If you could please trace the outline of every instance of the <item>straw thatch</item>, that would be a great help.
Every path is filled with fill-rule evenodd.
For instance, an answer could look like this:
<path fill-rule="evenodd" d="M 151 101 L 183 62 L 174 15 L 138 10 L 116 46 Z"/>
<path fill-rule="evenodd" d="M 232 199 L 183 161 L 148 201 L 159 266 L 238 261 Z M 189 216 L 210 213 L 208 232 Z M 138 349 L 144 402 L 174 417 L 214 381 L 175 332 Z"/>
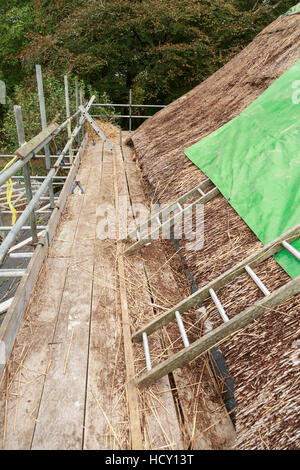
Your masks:
<path fill-rule="evenodd" d="M 185 149 L 235 117 L 252 102 L 282 74 L 300 58 L 300 14 L 279 18 L 265 29 L 240 53 L 229 63 L 204 82 L 151 118 L 127 139 L 133 145 L 145 178 L 162 202 L 174 200 L 206 177 L 183 153 Z M 300 380 L 300 340 L 300 296 L 296 296 L 277 308 L 266 313 L 262 318 L 225 342 L 221 348 L 230 372 L 235 382 L 237 405 L 237 449 L 284 449 L 299 448 L 300 397 L 297 392 Z M 183 253 L 199 287 L 231 267 L 261 246 L 257 238 L 224 198 L 220 195 L 205 206 L 205 245 L 201 251 L 186 251 L 182 240 Z M 218 293 L 230 318 L 262 296 L 252 281 L 245 274 Z M 255 270 L 271 292 L 288 281 L 288 276 L 272 258 Z M 208 326 L 221 323 L 212 304 L 206 302 Z"/>

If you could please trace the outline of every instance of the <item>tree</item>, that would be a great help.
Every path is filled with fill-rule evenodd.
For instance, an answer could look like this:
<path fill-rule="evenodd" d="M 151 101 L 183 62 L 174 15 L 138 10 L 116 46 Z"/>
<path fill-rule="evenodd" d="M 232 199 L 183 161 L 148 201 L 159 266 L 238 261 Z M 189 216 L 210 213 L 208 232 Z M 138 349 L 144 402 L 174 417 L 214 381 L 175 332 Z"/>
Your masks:
<path fill-rule="evenodd" d="M 35 26 L 19 56 L 29 69 L 38 61 L 53 70 L 62 70 L 79 74 L 81 78 L 96 87 L 101 93 L 105 91 L 116 100 L 121 101 L 127 98 L 129 88 L 133 88 L 136 96 L 147 101 L 167 103 L 173 100 L 203 80 L 226 62 L 252 39 L 261 28 L 292 5 L 293 1 L 270 2 L 238 0 L 193 1 L 189 0 L 61 0 L 51 1 L 35 0 Z"/>
<path fill-rule="evenodd" d="M 20 83 L 23 77 L 22 65 L 18 55 L 18 51 L 27 44 L 26 35 L 33 28 L 34 22 L 31 10 L 31 0 L 12 0 L 8 1 L 2 1 L 0 8 L 0 35 L 1 39 L 0 46 L 0 79 L 5 81 L 8 92 L 13 88 L 15 84 Z"/>
<path fill-rule="evenodd" d="M 133 89 L 135 101 L 167 104 L 183 94 L 209 76 L 247 45 L 261 29 L 292 6 L 296 0 L 268 1 L 240 0 L 35 0 L 2 0 L 0 10 L 1 17 L 0 34 L 3 39 L 0 48 L 0 78 L 5 80 L 11 93 L 16 84 L 27 86 L 34 71 L 34 64 L 39 63 L 56 77 L 69 73 L 77 76 L 102 94 L 106 92 L 113 101 L 122 102 L 127 101 L 129 88 Z"/>

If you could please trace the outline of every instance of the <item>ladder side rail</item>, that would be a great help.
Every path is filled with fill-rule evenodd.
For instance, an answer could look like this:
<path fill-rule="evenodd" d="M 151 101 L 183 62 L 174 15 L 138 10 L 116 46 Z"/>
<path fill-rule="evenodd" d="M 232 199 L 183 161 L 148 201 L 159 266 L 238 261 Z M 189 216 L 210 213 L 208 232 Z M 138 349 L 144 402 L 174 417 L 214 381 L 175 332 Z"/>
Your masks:
<path fill-rule="evenodd" d="M 282 244 L 287 251 L 291 254 L 298 260 L 300 261 L 300 252 L 289 243 L 285 240 L 282 243 Z"/>
<path fill-rule="evenodd" d="M 110 141 L 107 138 L 93 119 L 90 115 L 81 104 L 79 107 L 79 109 L 83 114 L 87 120 L 96 132 L 103 140 L 111 152 L 115 151 L 114 150 L 114 148 Z"/>
<path fill-rule="evenodd" d="M 180 302 L 175 306 L 157 317 L 150 323 L 133 334 L 132 338 L 134 342 L 140 342 L 142 339 L 142 333 L 145 331 L 148 335 L 156 331 L 167 324 L 175 318 L 175 313 L 178 309 L 179 313 L 183 313 L 190 309 L 209 297 L 209 289 L 217 290 L 228 284 L 233 280 L 244 272 L 246 264 L 247 265 L 254 267 L 267 259 L 282 249 L 282 243 L 284 240 L 295 241 L 300 235 L 300 223 L 290 230 L 286 232 L 276 239 L 258 251 L 252 254 L 236 265 L 191 295 Z"/>
<path fill-rule="evenodd" d="M 170 204 L 155 214 L 145 222 L 139 225 L 135 230 L 128 234 L 127 238 L 123 240 L 126 241 L 130 240 L 136 236 L 136 232 L 142 233 L 143 231 L 148 229 L 153 223 L 157 217 L 164 218 L 166 213 L 167 214 L 178 209 L 178 204 L 182 205 L 187 201 L 198 194 L 199 187 L 202 190 L 206 189 L 212 183 L 210 179 L 207 179 L 180 197 L 173 203 Z"/>
<path fill-rule="evenodd" d="M 187 211 L 192 209 L 198 204 L 205 204 L 219 194 L 219 190 L 215 187 L 204 196 L 203 196 L 187 206 L 182 211 L 177 213 L 157 228 L 154 229 L 147 237 L 143 238 L 135 243 L 126 250 L 124 251 L 125 255 L 129 255 L 149 242 L 151 242 L 151 240 L 156 238 L 156 235 L 163 233 L 164 229 L 168 229 L 175 225 L 178 219 L 181 219 L 183 214 Z"/>
<path fill-rule="evenodd" d="M 231 336 L 259 318 L 267 311 L 282 303 L 300 292 L 300 275 L 298 277 L 288 282 L 288 283 L 262 299 L 235 316 L 227 322 L 224 323 L 194 342 L 187 348 L 180 351 L 158 365 L 154 367 L 151 371 L 143 375 L 137 379 L 137 386 L 140 388 L 150 385 L 160 378 L 171 372 L 175 369 L 183 366 L 195 358 L 211 349 L 211 348 L 220 344 Z"/>

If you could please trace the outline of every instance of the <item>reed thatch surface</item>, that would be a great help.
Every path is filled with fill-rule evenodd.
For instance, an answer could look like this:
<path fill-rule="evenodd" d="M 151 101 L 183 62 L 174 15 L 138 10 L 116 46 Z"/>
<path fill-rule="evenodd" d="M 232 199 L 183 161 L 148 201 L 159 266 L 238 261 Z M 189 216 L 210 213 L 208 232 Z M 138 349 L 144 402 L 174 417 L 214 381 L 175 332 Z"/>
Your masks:
<path fill-rule="evenodd" d="M 300 58 L 300 14 L 279 18 L 265 29 L 239 54 L 229 63 L 204 82 L 151 118 L 129 137 L 128 142 L 133 144 L 145 178 L 162 202 L 174 200 L 206 177 L 183 153 L 185 149 L 235 117 L 261 94 L 275 80 Z M 300 296 L 296 296 L 276 309 L 269 311 L 259 320 L 223 344 L 222 349 L 227 365 L 235 383 L 238 407 L 237 418 L 237 449 L 283 449 L 300 448 L 300 397 L 297 392 L 300 380 Z M 182 246 L 185 257 L 199 287 L 228 269 L 261 246 L 257 238 L 224 198 L 220 195 L 205 205 L 205 247 L 199 251 L 186 251 L 183 239 Z M 218 293 L 227 313 L 231 317 L 257 300 L 262 295 L 251 280 L 245 274 Z M 256 273 L 272 292 L 288 280 L 287 275 L 272 258 L 257 268 Z M 211 303 L 207 303 L 207 328 L 220 322 Z"/>

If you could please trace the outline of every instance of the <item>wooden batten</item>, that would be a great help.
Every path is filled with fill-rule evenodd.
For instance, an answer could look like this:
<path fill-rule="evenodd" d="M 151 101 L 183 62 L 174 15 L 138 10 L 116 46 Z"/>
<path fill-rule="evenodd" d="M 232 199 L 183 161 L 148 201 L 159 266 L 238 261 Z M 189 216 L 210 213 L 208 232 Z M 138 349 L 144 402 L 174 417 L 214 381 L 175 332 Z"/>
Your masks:
<path fill-rule="evenodd" d="M 31 153 L 41 144 L 49 137 L 54 133 L 54 131 L 58 129 L 58 124 L 54 123 L 52 124 L 51 124 L 44 130 L 37 135 L 27 143 L 23 145 L 18 149 L 15 152 L 15 154 L 18 158 L 23 159 L 25 158 Z"/>

